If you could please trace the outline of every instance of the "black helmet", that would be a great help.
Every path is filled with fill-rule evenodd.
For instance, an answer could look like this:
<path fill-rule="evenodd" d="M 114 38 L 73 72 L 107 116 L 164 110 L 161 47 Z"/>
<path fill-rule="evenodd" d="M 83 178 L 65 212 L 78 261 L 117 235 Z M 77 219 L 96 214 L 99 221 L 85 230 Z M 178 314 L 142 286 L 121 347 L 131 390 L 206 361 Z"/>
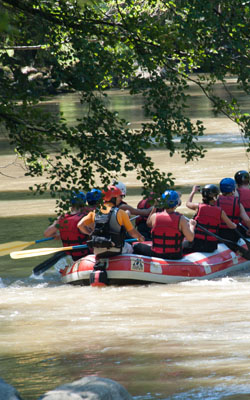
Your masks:
<path fill-rule="evenodd" d="M 205 185 L 204 189 L 203 187 L 202 189 L 202 197 L 208 200 L 212 200 L 213 198 L 218 196 L 219 194 L 219 189 L 216 185 L 211 184 Z"/>
<path fill-rule="evenodd" d="M 238 171 L 235 175 L 234 178 L 237 184 L 248 184 L 250 180 L 250 177 L 248 172 L 244 170 L 242 170 Z"/>

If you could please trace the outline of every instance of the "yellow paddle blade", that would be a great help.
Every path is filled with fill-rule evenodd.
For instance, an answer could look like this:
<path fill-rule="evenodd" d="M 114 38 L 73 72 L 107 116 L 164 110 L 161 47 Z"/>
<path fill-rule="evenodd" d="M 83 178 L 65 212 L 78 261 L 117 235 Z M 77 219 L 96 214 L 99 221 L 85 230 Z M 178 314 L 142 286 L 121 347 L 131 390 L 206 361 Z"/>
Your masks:
<path fill-rule="evenodd" d="M 15 242 L 11 242 L 0 244 L 0 256 L 3 256 L 8 255 L 13 251 L 21 250 L 35 243 L 34 241 L 30 242 L 16 241 Z"/>
<path fill-rule="evenodd" d="M 61 251 L 67 250 L 71 250 L 72 248 L 72 246 L 68 247 L 54 248 L 46 248 L 27 250 L 14 252 L 10 253 L 10 257 L 13 259 L 27 258 L 31 257 L 47 255 L 55 253 Z"/>

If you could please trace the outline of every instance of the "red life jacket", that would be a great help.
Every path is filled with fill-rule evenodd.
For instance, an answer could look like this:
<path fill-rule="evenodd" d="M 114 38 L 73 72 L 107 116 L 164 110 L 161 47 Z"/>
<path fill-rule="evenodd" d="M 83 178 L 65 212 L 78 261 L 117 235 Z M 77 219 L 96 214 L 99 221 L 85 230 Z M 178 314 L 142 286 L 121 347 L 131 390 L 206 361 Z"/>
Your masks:
<path fill-rule="evenodd" d="M 235 195 L 226 196 L 220 195 L 217 200 L 217 206 L 221 207 L 227 215 L 230 220 L 236 224 L 238 224 L 240 220 L 240 205 L 239 198 L 234 196 Z M 229 229 L 228 228 L 225 222 L 221 221 L 220 228 L 227 229 Z"/>
<path fill-rule="evenodd" d="M 250 189 L 246 188 L 238 188 L 237 190 L 239 194 L 239 200 L 240 202 L 243 206 L 244 207 L 247 214 L 250 218 Z"/>
<path fill-rule="evenodd" d="M 169 253 L 177 255 L 182 255 L 182 242 L 184 237 L 182 233 L 179 229 L 179 222 L 182 214 L 175 212 L 169 214 L 165 211 L 157 213 L 155 223 L 151 231 L 152 235 L 152 251 L 159 254 L 159 255 Z"/>
<path fill-rule="evenodd" d="M 151 207 L 151 204 L 149 203 L 149 199 L 143 199 L 137 204 L 137 208 L 140 209 L 147 209 Z M 136 219 L 135 223 L 137 227 L 140 223 L 148 221 L 147 220 L 148 216 L 140 216 Z"/>
<path fill-rule="evenodd" d="M 199 204 L 199 208 L 197 213 L 194 219 L 202 226 L 213 233 L 217 234 L 219 226 L 221 222 L 221 216 L 222 210 L 220 207 L 208 205 L 209 204 L 205 204 L 201 203 L 203 204 Z M 198 227 L 196 225 L 195 232 L 195 238 L 210 241 L 216 241 L 218 240 L 214 237 L 209 235 Z"/>
<path fill-rule="evenodd" d="M 64 247 L 81 245 L 86 243 L 87 240 L 89 240 L 89 236 L 82 233 L 80 231 L 77 227 L 78 222 L 83 218 L 83 216 L 87 215 L 90 210 L 91 212 L 90 206 L 83 212 L 75 214 L 67 214 L 59 219 L 59 226 L 60 236 Z M 89 253 L 88 248 L 80 250 L 72 251 L 66 251 L 66 253 L 72 255 L 73 259 L 77 259 L 83 257 Z"/>

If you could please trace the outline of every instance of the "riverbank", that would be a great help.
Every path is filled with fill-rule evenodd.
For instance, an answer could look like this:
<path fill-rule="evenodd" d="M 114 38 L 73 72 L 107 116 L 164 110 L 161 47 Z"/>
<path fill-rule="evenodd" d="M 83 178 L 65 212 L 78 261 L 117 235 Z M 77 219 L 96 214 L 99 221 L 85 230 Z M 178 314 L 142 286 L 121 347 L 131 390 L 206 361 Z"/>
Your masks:
<path fill-rule="evenodd" d="M 185 204 L 189 192 L 194 184 L 204 185 L 209 183 L 218 184 L 221 179 L 225 177 L 233 177 L 236 171 L 242 169 L 249 170 L 249 160 L 246 154 L 245 148 L 243 147 L 215 148 L 208 149 L 205 158 L 185 164 L 183 159 L 178 153 L 171 158 L 166 150 L 157 150 L 148 152 L 155 164 L 155 166 L 166 173 L 171 172 L 175 178 L 175 183 L 176 187 L 183 189 L 183 203 L 179 210 L 181 212 L 187 212 Z M 15 155 L 6 155 L 0 157 L 0 171 L 5 174 L 1 175 L 0 188 L 0 217 L 23 216 L 35 215 L 40 216 L 44 215 L 55 216 L 55 211 L 56 201 L 47 197 L 31 196 L 21 196 L 18 200 L 18 192 L 28 192 L 30 186 L 44 182 L 45 178 L 33 178 L 25 176 L 25 170 L 23 164 L 15 159 Z M 134 207 L 141 200 L 140 188 L 137 184 L 135 171 L 131 171 L 123 181 L 128 186 L 128 194 L 125 200 Z"/>

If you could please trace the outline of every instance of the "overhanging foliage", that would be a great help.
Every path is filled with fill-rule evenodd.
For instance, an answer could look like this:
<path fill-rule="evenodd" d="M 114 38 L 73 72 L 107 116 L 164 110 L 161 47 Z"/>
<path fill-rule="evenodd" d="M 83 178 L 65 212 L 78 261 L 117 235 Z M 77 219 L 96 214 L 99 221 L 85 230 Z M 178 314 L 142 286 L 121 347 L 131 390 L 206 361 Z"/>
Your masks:
<path fill-rule="evenodd" d="M 238 124 L 247 143 L 249 139 L 249 115 L 242 113 L 236 99 L 230 95 L 226 101 L 215 94 L 214 85 L 218 80 L 226 85 L 226 78 L 229 74 L 236 77 L 240 88 L 249 94 L 249 23 L 250 9 L 249 2 L 232 0 L 204 2 L 199 0 L 189 1 L 120 1 L 90 2 L 39 0 L 8 0 L 0 2 L 1 23 L 0 76 L 0 121 L 4 124 L 17 151 L 25 160 L 28 169 L 27 174 L 33 176 L 48 174 L 46 184 L 35 186 L 38 192 L 49 190 L 53 196 L 60 194 L 59 207 L 64 207 L 65 199 L 64 193 L 79 189 L 87 190 L 94 185 L 96 173 L 105 186 L 123 171 L 136 170 L 138 179 L 144 187 L 160 192 L 173 184 L 171 171 L 167 175 L 156 169 L 146 152 L 149 147 L 160 146 L 173 155 L 178 150 L 186 162 L 204 156 L 205 151 L 197 139 L 205 133 L 202 121 L 191 122 L 186 115 L 188 97 L 187 90 L 189 83 L 198 85 L 209 98 L 216 113 L 222 113 Z M 143 95 L 145 114 L 149 122 L 143 124 L 140 131 L 130 130 L 128 123 L 106 107 L 106 90 L 112 86 L 129 89 L 131 94 Z M 74 127 L 68 126 L 62 115 L 58 117 L 48 114 L 35 106 L 50 94 L 54 95 L 61 90 L 81 92 L 81 101 L 86 105 L 85 111 Z M 180 138 L 177 146 L 175 138 Z"/>

